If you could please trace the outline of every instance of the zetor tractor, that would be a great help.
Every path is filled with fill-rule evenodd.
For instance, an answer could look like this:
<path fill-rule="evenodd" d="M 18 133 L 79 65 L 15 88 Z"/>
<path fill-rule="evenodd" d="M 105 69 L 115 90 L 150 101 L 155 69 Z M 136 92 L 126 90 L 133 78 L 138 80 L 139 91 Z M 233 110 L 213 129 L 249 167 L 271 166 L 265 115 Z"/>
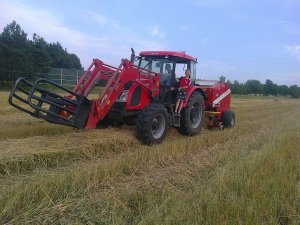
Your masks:
<path fill-rule="evenodd" d="M 196 67 L 197 59 L 182 52 L 166 51 L 143 51 L 136 57 L 132 48 L 131 60 L 123 59 L 118 67 L 108 65 L 95 58 L 91 65 L 74 87 L 72 91 L 50 80 L 41 78 L 32 83 L 27 82 L 23 77 L 17 80 L 9 97 L 9 103 L 16 108 L 25 112 L 36 118 L 42 118 L 51 123 L 64 125 L 82 129 L 92 129 L 110 126 L 120 126 L 124 124 L 131 125 L 135 124 L 137 137 L 143 144 L 149 145 L 161 143 L 166 135 L 168 126 L 176 127 L 184 135 L 194 135 L 199 132 L 203 124 L 205 115 L 207 119 L 206 124 L 209 128 L 229 128 L 235 125 L 235 115 L 230 109 L 231 92 L 226 83 L 216 83 L 212 85 L 202 85 L 196 84 Z M 187 91 L 186 99 L 183 103 L 181 116 L 175 115 L 174 110 L 177 99 L 176 94 L 179 83 L 175 76 L 183 76 L 185 69 L 190 69 L 192 82 Z M 93 98 L 96 92 L 100 93 L 97 97 Z"/>

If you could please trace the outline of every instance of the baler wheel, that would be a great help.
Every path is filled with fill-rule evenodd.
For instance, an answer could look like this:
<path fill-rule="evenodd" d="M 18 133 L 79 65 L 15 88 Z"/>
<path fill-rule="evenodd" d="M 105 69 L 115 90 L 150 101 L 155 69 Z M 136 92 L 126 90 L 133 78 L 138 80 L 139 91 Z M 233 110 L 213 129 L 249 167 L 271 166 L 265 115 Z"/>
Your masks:
<path fill-rule="evenodd" d="M 181 127 L 179 127 L 179 131 L 183 134 L 188 135 L 196 135 L 201 129 L 202 124 L 204 119 L 204 109 L 203 96 L 198 92 L 194 92 L 190 97 L 187 104 L 186 109 L 185 107 L 182 111 L 181 122 Z"/>
<path fill-rule="evenodd" d="M 143 144 L 148 145 L 158 144 L 162 142 L 166 135 L 167 131 L 167 125 L 168 125 L 166 108 L 161 104 L 151 104 L 143 110 L 141 112 L 137 119 L 136 124 L 136 129 L 137 137 Z"/>
<path fill-rule="evenodd" d="M 221 119 L 222 123 L 223 121 L 224 128 L 230 128 L 234 127 L 235 123 L 235 113 L 232 111 L 226 111 L 222 114 Z"/>

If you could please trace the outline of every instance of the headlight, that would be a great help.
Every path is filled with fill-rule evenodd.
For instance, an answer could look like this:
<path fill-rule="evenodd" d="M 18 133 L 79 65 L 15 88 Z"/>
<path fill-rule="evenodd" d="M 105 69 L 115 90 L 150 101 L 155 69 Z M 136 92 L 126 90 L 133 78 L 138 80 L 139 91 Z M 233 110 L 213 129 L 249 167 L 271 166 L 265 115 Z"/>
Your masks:
<path fill-rule="evenodd" d="M 118 99 L 117 102 L 126 102 L 127 100 L 129 90 L 127 90 L 123 91 L 123 92 Z"/>

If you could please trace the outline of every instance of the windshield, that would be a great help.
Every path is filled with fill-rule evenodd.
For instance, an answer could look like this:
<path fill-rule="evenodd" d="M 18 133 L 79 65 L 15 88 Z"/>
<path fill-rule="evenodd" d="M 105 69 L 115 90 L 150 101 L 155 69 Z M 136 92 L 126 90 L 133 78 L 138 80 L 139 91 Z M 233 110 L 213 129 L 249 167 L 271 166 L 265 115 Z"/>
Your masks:
<path fill-rule="evenodd" d="M 139 63 L 139 67 L 145 69 L 152 71 L 156 73 L 160 74 L 160 84 L 163 85 L 171 85 L 171 84 L 174 79 L 174 64 L 172 59 L 168 58 L 146 57 L 141 57 Z"/>
<path fill-rule="evenodd" d="M 169 70 L 171 70 L 173 66 L 173 62 L 167 59 L 161 58 L 155 58 L 145 57 L 141 57 L 139 63 L 139 67 L 144 68 L 148 70 L 150 70 L 156 73 L 164 73 L 165 71 L 164 67 L 166 64 L 170 64 Z"/>

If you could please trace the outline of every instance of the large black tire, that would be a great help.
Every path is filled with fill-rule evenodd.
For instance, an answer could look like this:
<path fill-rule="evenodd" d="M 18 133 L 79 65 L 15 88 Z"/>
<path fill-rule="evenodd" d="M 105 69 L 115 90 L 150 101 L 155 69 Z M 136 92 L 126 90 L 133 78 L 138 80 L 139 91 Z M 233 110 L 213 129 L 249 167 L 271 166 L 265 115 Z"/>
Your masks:
<path fill-rule="evenodd" d="M 137 137 L 143 144 L 147 145 L 160 144 L 164 139 L 167 133 L 168 119 L 166 108 L 161 104 L 150 104 L 149 106 L 142 110 L 138 117 L 136 121 L 136 129 Z"/>
<path fill-rule="evenodd" d="M 190 97 L 188 101 L 187 106 L 182 110 L 181 117 L 181 126 L 179 127 L 179 131 L 183 134 L 192 136 L 198 134 L 201 129 L 203 123 L 204 117 L 204 108 L 203 95 L 198 92 L 194 92 Z"/>
<path fill-rule="evenodd" d="M 225 128 L 230 128 L 234 127 L 235 123 L 235 115 L 233 111 L 227 111 L 223 112 L 223 113 L 221 117 L 221 122 L 223 122 L 224 129 Z"/>

